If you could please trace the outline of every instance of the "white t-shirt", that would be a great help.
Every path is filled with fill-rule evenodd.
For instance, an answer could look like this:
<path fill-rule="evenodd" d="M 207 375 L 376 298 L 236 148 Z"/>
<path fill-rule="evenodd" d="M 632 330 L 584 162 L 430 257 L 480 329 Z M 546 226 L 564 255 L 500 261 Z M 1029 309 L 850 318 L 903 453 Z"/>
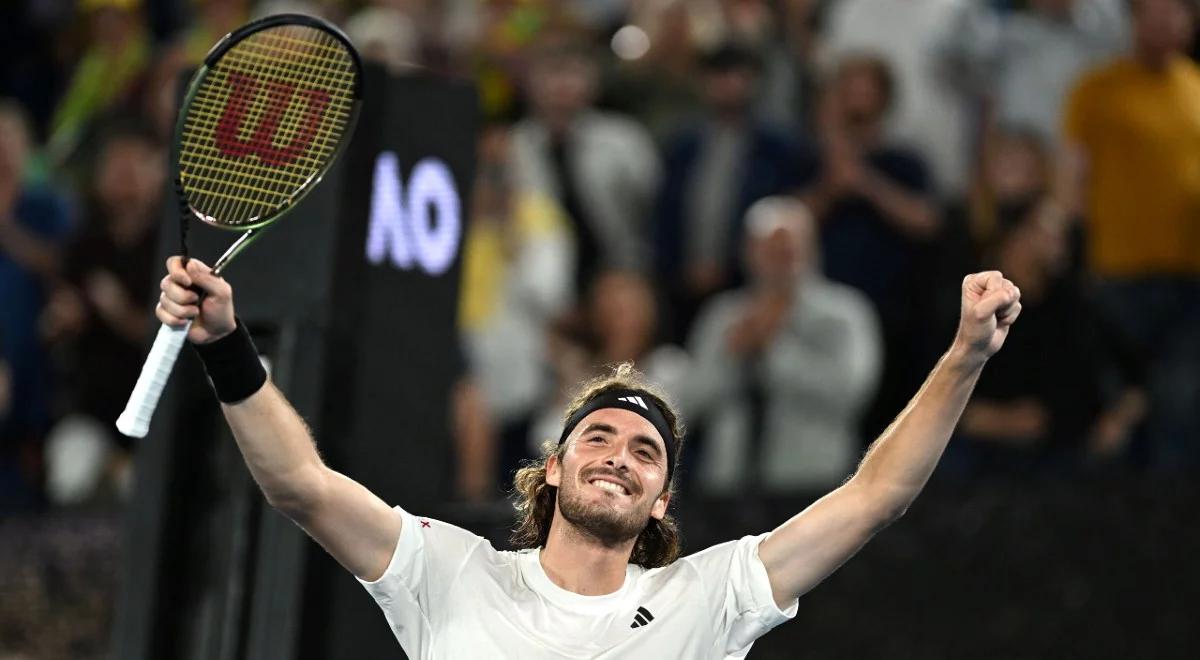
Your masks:
<path fill-rule="evenodd" d="M 744 657 L 756 639 L 797 613 L 795 601 L 783 612 L 774 601 L 766 572 L 756 550 L 763 536 L 751 536 L 711 547 L 661 568 L 647 570 L 630 564 L 624 583 L 617 592 L 600 596 L 582 596 L 558 587 L 544 574 L 537 551 L 496 551 L 486 539 L 449 524 L 415 516 L 396 507 L 404 522 L 398 544 L 385 574 L 373 582 L 360 581 L 381 607 L 397 639 L 411 660 L 494 658 L 683 658 L 690 659 Z"/>

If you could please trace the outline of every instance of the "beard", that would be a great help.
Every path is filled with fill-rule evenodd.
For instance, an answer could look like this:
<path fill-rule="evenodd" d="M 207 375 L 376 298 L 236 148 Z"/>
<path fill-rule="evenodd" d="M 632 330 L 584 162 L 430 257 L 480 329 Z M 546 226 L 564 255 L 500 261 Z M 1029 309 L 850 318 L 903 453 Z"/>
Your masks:
<path fill-rule="evenodd" d="M 581 533 L 594 538 L 602 544 L 609 547 L 620 545 L 636 538 L 648 525 L 650 518 L 650 510 L 655 502 L 653 498 L 630 510 L 621 510 L 600 502 L 588 501 L 574 480 L 564 481 L 563 486 L 558 489 L 557 505 L 564 519 Z"/>

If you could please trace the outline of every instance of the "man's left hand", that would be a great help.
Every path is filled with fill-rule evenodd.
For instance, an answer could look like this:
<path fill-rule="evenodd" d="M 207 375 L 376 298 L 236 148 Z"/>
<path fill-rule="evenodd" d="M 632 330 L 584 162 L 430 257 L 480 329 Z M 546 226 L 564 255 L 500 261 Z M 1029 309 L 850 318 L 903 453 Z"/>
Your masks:
<path fill-rule="evenodd" d="M 1020 290 L 998 271 L 988 271 L 969 275 L 963 280 L 960 322 L 954 347 L 964 352 L 967 357 L 985 361 L 997 352 L 1003 344 L 1011 326 L 1021 311 Z"/>

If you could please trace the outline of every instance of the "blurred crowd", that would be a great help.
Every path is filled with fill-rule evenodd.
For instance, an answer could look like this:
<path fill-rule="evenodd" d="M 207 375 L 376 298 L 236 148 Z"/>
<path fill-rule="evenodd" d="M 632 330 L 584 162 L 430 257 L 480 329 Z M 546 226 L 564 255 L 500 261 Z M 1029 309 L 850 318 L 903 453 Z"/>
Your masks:
<path fill-rule="evenodd" d="M 814 492 L 838 484 L 850 474 L 863 450 L 906 405 L 955 334 L 962 276 L 980 269 L 1000 269 L 1022 289 L 1024 311 L 1004 350 L 988 364 L 940 470 L 949 475 L 1078 473 L 1091 470 L 1184 471 L 1200 467 L 1200 74 L 1193 49 L 1197 7 L 1189 0 L 50 0 L 27 0 L 0 8 L 0 40 L 11 49 L 0 77 L 0 510 L 118 501 L 129 488 L 132 446 L 112 426 L 140 369 L 158 277 L 158 229 L 164 222 L 166 152 L 179 84 L 221 35 L 256 16 L 291 10 L 325 16 L 342 26 L 366 57 L 398 73 L 417 69 L 476 81 L 483 115 L 469 229 L 463 248 L 460 328 L 469 372 L 454 391 L 458 499 L 486 502 L 501 497 L 513 469 L 556 435 L 566 388 L 615 362 L 631 361 L 666 387 L 689 423 L 682 487 L 705 494 Z"/>

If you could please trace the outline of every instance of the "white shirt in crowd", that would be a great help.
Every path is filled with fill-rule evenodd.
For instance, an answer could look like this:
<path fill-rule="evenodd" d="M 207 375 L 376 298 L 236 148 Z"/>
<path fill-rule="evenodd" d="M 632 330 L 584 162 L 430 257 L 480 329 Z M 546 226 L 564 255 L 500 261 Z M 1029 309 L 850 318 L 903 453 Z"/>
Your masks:
<path fill-rule="evenodd" d="M 665 567 L 649 570 L 630 564 L 622 587 L 612 594 L 586 597 L 557 587 L 543 572 L 537 550 L 496 551 L 486 539 L 449 524 L 411 514 L 396 507 L 403 520 L 398 546 L 384 575 L 372 582 L 360 581 L 377 601 L 401 646 L 412 660 L 487 658 L 699 659 L 744 657 L 756 639 L 797 613 L 797 601 L 782 611 L 774 601 L 766 572 L 756 550 L 764 535 L 727 542 L 683 558 Z"/>

